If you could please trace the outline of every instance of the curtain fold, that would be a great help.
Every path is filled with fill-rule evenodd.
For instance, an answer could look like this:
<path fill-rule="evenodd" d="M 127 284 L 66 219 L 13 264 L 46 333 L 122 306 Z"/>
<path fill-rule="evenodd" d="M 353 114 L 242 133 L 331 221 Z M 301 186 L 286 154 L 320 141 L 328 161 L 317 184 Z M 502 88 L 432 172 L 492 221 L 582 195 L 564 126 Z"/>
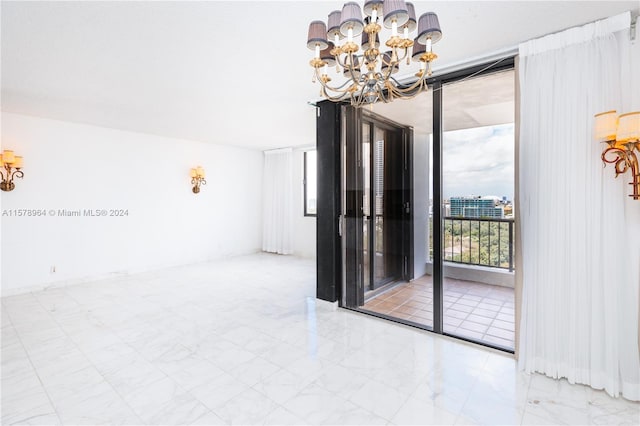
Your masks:
<path fill-rule="evenodd" d="M 519 183 L 522 247 L 522 310 L 520 334 L 519 364 L 526 372 L 540 372 L 555 378 L 566 377 L 570 382 L 586 384 L 615 396 L 622 395 L 627 399 L 640 400 L 640 363 L 638 345 L 638 320 L 640 273 L 640 234 L 629 234 L 637 229 L 640 218 L 640 202 L 629 199 L 629 174 L 614 179 L 613 167 L 603 168 L 600 156 L 603 147 L 592 140 L 593 114 L 614 109 L 621 113 L 638 104 L 640 94 L 628 91 L 629 79 L 640 78 L 630 70 L 629 12 L 608 19 L 524 43 L 520 47 L 519 77 L 521 96 Z"/>
<path fill-rule="evenodd" d="M 263 208 L 263 251 L 281 254 L 292 254 L 292 148 L 264 152 L 263 191 L 264 191 Z"/>

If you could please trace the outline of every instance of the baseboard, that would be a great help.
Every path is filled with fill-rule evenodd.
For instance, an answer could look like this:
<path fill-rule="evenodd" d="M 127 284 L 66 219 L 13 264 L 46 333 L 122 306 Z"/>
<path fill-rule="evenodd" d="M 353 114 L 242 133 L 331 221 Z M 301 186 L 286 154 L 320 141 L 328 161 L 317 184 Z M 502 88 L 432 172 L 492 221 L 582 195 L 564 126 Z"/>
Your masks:
<path fill-rule="evenodd" d="M 339 306 L 338 301 L 331 302 L 317 298 L 315 299 L 316 307 L 323 310 L 331 311 L 335 311 L 337 310 Z"/>

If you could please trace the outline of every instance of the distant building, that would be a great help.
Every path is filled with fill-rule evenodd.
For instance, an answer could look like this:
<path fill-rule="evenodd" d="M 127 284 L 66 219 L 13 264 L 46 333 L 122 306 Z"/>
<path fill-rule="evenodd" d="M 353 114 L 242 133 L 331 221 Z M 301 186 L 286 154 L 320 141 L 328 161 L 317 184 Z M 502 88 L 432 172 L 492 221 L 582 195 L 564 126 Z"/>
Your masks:
<path fill-rule="evenodd" d="M 497 204 L 493 197 L 450 197 L 450 215 L 454 217 L 487 218 L 504 218 L 504 206 Z"/>

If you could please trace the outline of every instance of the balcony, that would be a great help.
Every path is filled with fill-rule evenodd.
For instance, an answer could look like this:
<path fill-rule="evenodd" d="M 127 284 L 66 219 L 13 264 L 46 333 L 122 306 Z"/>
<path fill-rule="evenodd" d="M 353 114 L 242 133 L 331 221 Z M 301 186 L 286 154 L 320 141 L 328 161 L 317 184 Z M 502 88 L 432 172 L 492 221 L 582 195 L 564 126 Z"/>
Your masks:
<path fill-rule="evenodd" d="M 514 219 L 498 219 L 446 217 L 444 221 L 444 309 L 443 320 L 445 332 L 508 349 L 514 349 L 515 316 L 514 311 Z M 427 274 L 408 283 L 401 283 L 368 300 L 362 308 L 365 310 L 390 316 L 428 327 L 433 327 L 433 287 L 430 264 L 427 264 Z"/>
<path fill-rule="evenodd" d="M 490 218 L 471 218 L 446 216 L 444 220 L 444 232 L 443 236 L 445 261 L 470 265 L 484 266 L 494 268 L 506 269 L 511 272 L 514 270 L 514 219 Z"/>

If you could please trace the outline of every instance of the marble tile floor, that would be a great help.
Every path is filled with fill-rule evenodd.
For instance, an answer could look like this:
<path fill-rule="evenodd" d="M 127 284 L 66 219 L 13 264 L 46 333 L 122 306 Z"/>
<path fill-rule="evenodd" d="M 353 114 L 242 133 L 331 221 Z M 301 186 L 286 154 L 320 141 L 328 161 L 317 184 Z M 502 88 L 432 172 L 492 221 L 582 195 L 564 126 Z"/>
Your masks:
<path fill-rule="evenodd" d="M 273 424 L 397 425 L 410 424 L 638 424 L 640 405 L 586 387 L 519 372 L 511 356 L 358 313 L 331 308 L 315 300 L 315 261 L 260 253 L 220 261 L 170 269 L 2 298 L 1 401 L 1 424 L 160 424 L 164 425 Z"/>
<path fill-rule="evenodd" d="M 508 349 L 514 349 L 515 333 L 514 289 L 510 288 L 470 281 L 460 280 L 446 277 L 444 281 L 444 326 L 445 332 Z M 410 282 L 400 284 L 368 300 L 362 309 L 391 316 L 433 328 L 433 291 L 432 276 L 425 275 Z"/>

